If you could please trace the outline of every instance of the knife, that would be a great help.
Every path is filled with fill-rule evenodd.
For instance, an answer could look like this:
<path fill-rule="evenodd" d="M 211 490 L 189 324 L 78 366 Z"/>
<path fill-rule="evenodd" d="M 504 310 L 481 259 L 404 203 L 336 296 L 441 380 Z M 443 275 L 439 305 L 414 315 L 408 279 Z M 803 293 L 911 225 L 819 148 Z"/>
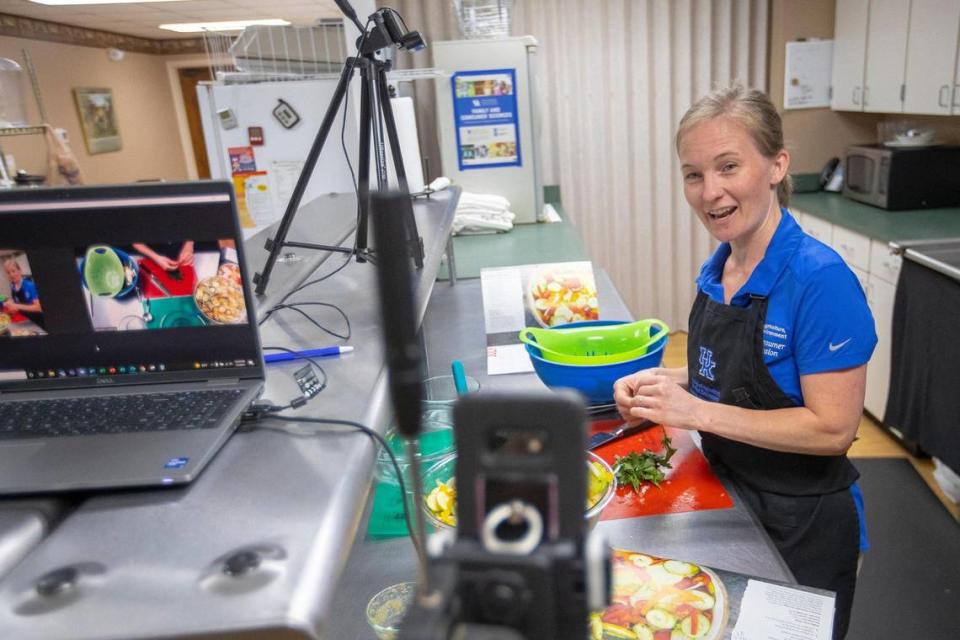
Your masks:
<path fill-rule="evenodd" d="M 644 420 L 638 424 L 633 426 L 628 426 L 626 422 L 613 431 L 601 432 L 591 435 L 588 444 L 588 450 L 592 450 L 616 440 L 624 438 L 649 429 L 659 425 L 649 420 Z"/>

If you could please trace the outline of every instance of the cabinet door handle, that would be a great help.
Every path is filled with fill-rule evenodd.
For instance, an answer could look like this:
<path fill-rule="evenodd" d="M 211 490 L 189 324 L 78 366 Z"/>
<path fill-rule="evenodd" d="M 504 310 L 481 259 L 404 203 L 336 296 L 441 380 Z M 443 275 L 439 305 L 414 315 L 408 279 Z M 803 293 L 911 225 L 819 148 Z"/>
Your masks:
<path fill-rule="evenodd" d="M 867 106 L 868 104 L 868 87 L 864 87 L 863 90 L 863 106 Z"/>
<path fill-rule="evenodd" d="M 860 103 L 860 87 L 858 86 L 853 88 L 853 99 L 852 97 L 853 104 L 859 105 Z"/>
<path fill-rule="evenodd" d="M 938 100 L 938 104 L 940 107 L 949 108 L 950 104 L 949 105 L 950 95 L 949 97 L 950 85 L 942 85 L 939 90 Z"/>

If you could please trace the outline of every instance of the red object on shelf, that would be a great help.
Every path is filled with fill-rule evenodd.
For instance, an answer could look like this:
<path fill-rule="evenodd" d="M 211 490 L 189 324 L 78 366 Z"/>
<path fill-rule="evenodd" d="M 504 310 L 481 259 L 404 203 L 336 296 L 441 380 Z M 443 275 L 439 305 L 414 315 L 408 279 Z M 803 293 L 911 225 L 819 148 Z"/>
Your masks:
<path fill-rule="evenodd" d="M 676 451 L 671 460 L 672 469 L 665 469 L 665 480 L 658 486 L 645 482 L 637 492 L 630 486 L 619 486 L 615 496 L 601 514 L 601 520 L 612 520 L 652 515 L 658 515 L 714 509 L 732 508 L 733 501 L 686 430 L 657 426 L 632 436 L 611 442 L 593 451 L 613 467 L 616 455 L 625 456 L 634 451 L 648 450 L 659 453 L 664 449 L 661 442 L 665 433 L 669 436 Z M 623 421 L 619 419 L 596 421 L 591 424 L 591 433 L 610 431 L 618 427 Z"/>

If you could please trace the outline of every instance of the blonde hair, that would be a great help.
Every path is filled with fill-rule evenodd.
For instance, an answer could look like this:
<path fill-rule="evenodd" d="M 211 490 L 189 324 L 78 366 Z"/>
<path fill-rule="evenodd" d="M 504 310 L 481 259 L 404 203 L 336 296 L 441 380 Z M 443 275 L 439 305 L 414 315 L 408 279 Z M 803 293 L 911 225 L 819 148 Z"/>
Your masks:
<path fill-rule="evenodd" d="M 686 112 L 679 124 L 675 140 L 675 145 L 678 151 L 682 137 L 697 125 L 721 116 L 729 117 L 743 125 L 752 139 L 757 149 L 763 156 L 771 159 L 784 148 L 782 120 L 776 109 L 766 94 L 756 89 L 748 89 L 738 82 L 728 87 L 718 88 L 696 101 Z M 785 175 L 783 179 L 777 186 L 778 202 L 783 206 L 788 206 L 793 184 L 789 175 Z"/>

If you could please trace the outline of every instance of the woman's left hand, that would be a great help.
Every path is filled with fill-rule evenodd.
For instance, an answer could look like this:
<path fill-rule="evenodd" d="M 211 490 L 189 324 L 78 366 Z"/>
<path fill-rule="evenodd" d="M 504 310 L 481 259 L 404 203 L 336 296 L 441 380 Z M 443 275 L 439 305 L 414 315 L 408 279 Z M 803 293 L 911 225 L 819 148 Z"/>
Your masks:
<path fill-rule="evenodd" d="M 635 418 L 650 420 L 655 423 L 673 427 L 695 430 L 699 428 L 699 421 L 697 417 L 697 410 L 702 401 L 688 392 L 670 375 L 654 370 L 649 372 L 642 372 L 634 378 L 632 388 L 633 396 L 630 400 L 630 415 Z"/>

